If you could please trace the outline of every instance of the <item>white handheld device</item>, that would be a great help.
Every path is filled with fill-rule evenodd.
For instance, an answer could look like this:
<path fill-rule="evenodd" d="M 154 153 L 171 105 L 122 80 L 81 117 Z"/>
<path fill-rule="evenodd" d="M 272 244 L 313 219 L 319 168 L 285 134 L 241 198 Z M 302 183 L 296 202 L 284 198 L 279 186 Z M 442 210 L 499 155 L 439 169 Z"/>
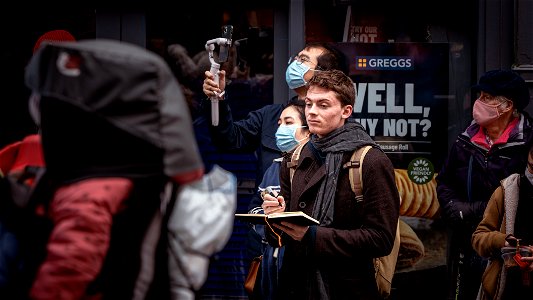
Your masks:
<path fill-rule="evenodd" d="M 231 25 L 226 25 L 222 27 L 222 37 L 209 40 L 206 42 L 205 47 L 208 52 L 211 65 L 210 71 L 214 76 L 214 81 L 217 82 L 219 81 L 219 77 L 220 63 L 226 62 L 228 58 L 229 51 L 229 47 L 231 47 L 233 26 Z M 219 122 L 219 95 L 210 96 L 211 104 L 211 118 L 213 126 L 218 126 Z M 220 49 L 218 57 L 218 63 L 215 61 L 214 56 L 215 45 L 219 45 Z"/>

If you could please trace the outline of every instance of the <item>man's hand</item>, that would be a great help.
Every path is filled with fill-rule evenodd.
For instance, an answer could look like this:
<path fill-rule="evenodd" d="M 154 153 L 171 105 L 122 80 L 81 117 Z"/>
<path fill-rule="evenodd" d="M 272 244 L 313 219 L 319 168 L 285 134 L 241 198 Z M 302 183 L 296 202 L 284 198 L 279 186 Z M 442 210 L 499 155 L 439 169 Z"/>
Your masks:
<path fill-rule="evenodd" d="M 285 211 L 286 205 L 285 207 L 285 202 L 283 196 L 277 196 L 275 197 L 269 194 L 264 194 L 263 196 L 262 194 L 263 200 L 262 207 L 266 215 L 267 214 L 276 213 Z"/>
<path fill-rule="evenodd" d="M 221 100 L 223 99 L 223 93 L 225 89 L 225 75 L 226 75 L 224 70 L 220 70 L 218 74 L 219 78 L 219 82 L 217 84 L 214 80 L 214 75 L 213 73 L 212 75 L 210 71 L 205 71 L 204 76 L 205 74 L 205 77 L 203 85 L 203 91 L 205 95 L 209 98 L 215 96 Z"/>
<path fill-rule="evenodd" d="M 297 241 L 301 241 L 304 237 L 306 233 L 309 228 L 309 226 L 302 226 L 294 224 L 289 222 L 283 221 L 279 223 L 273 224 L 273 226 L 279 229 L 280 229 L 287 234 L 293 239 Z"/>

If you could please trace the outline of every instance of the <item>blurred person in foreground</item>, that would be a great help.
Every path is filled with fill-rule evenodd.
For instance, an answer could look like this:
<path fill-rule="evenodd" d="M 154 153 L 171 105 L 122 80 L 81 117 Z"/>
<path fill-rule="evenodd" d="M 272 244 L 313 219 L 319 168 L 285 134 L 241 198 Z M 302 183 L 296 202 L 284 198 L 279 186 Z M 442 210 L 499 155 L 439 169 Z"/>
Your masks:
<path fill-rule="evenodd" d="M 502 180 L 500 185 L 493 193 L 488 203 L 482 219 L 472 236 L 472 246 L 478 254 L 489 259 L 489 264 L 484 272 L 480 291 L 479 300 L 486 300 L 533 299 L 533 285 L 530 278 L 533 267 L 533 219 L 530 214 L 533 209 L 533 143 L 529 150 L 527 166 L 522 172 L 513 174 Z M 518 258 L 519 262 L 513 260 L 518 249 L 522 257 Z M 517 264 L 521 262 L 521 267 Z"/>
<path fill-rule="evenodd" d="M 514 173 L 521 173 L 527 162 L 528 142 L 532 139 L 533 125 L 532 118 L 523 110 L 530 102 L 528 88 L 523 78 L 513 71 L 501 70 L 491 70 L 482 75 L 478 84 L 473 87 L 480 94 L 473 106 L 473 121 L 457 138 L 451 148 L 447 159 L 437 177 L 437 193 L 442 217 L 448 228 L 447 262 L 449 286 L 449 299 L 462 299 L 471 300 L 475 299 L 481 282 L 481 277 L 487 261 L 473 251 L 471 240 L 472 234 L 481 220 L 488 201 L 501 180 Z"/>
<path fill-rule="evenodd" d="M 392 162 L 366 132 L 362 126 L 351 117 L 355 101 L 355 87 L 353 81 L 340 70 L 316 71 L 308 83 L 305 113 L 311 137 L 302 149 L 296 166 L 289 166 L 290 157 L 285 157 L 281 166 L 281 192 L 277 198 L 265 194 L 262 206 L 266 214 L 282 211 L 302 211 L 319 221 L 321 225 L 303 226 L 283 221 L 274 224 L 285 250 L 279 279 L 280 285 L 276 299 L 381 299 L 376 284 L 373 258 L 388 255 L 393 247 L 399 214 L 400 202 Z M 358 202 L 350 185 L 349 168 L 343 167 L 351 158 L 354 151 L 368 144 L 372 147 L 365 156 L 362 174 L 364 202 Z M 274 245 L 278 242 L 273 231 L 269 231 L 269 243 Z M 290 167 L 295 167 L 294 175 L 291 181 Z"/>
<path fill-rule="evenodd" d="M 160 259 L 166 259 L 165 253 L 158 252 L 160 228 L 151 226 L 161 207 L 162 196 L 168 183 L 186 184 L 202 178 L 204 170 L 194 136 L 188 108 L 180 87 L 168 66 L 159 56 L 141 47 L 120 41 L 95 39 L 72 43 L 48 44 L 37 51 L 26 69 L 26 84 L 32 91 L 30 103 L 32 117 L 40 129 L 46 172 L 36 185 L 36 194 L 51 197 L 44 213 L 53 223 L 46 250 L 46 256 L 39 268 L 30 291 L 30 299 L 171 299 L 170 278 L 171 273 Z"/>

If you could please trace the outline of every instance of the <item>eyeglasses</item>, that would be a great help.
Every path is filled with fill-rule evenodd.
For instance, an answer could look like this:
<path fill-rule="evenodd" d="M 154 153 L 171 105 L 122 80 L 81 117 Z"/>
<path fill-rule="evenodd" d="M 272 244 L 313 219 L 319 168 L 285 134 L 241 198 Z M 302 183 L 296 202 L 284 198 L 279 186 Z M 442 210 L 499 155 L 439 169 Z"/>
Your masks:
<path fill-rule="evenodd" d="M 304 63 L 315 64 L 306 56 L 301 56 L 295 55 L 297 56 L 291 57 L 289 58 L 288 63 L 289 64 L 295 61 L 300 64 Z"/>

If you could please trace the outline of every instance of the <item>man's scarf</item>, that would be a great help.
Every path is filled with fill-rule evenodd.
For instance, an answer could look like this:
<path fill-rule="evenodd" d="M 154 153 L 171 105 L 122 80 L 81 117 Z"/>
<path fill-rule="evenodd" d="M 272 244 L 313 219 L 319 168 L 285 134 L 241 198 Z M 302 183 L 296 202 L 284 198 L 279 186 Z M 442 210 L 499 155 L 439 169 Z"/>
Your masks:
<path fill-rule="evenodd" d="M 338 178 L 339 172 L 342 167 L 342 157 L 345 152 L 352 152 L 364 146 L 369 145 L 379 149 L 379 147 L 366 132 L 361 124 L 357 123 L 354 119 L 349 118 L 343 126 L 333 131 L 321 139 L 313 133 L 310 140 L 311 146 L 323 154 L 325 154 L 325 159 L 326 177 L 321 184 L 313 209 L 312 216 L 319 221 L 321 226 L 328 226 L 333 221 L 334 211 L 334 199 L 338 182 Z"/>

